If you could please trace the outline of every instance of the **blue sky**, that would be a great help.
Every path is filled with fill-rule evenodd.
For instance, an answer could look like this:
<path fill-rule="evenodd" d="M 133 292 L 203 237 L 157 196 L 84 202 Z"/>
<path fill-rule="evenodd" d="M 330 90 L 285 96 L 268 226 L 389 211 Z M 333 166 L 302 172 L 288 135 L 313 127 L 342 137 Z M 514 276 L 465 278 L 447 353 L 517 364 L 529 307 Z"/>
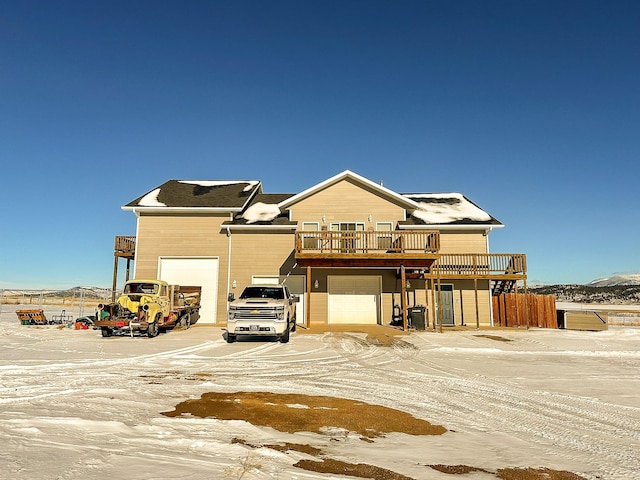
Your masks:
<path fill-rule="evenodd" d="M 640 151 L 640 3 L 634 1 L 310 1 L 26 1 L 0 3 L 0 220 L 0 288 L 62 288 L 79 285 L 111 286 L 115 235 L 135 235 L 135 217 L 119 207 L 170 179 L 263 180 L 265 193 L 297 193 L 347 169 L 398 192 L 461 192 L 506 225 L 490 235 L 491 252 L 528 254 L 529 283 L 584 283 L 616 273 L 640 272 L 637 156 Z"/>

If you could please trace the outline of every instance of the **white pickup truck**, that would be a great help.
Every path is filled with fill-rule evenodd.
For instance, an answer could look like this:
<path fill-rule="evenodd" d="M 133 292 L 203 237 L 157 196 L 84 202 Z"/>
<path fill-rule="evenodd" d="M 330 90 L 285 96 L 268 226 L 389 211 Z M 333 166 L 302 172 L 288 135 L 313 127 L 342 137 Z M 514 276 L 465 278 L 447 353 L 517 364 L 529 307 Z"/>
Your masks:
<path fill-rule="evenodd" d="M 290 333 L 296 330 L 296 304 L 299 300 L 298 296 L 291 294 L 287 286 L 282 284 L 276 285 L 261 285 L 253 284 L 245 287 L 237 300 L 232 292 L 228 299 L 230 303 L 227 316 L 227 342 L 233 343 L 238 335 L 276 337 L 283 343 L 289 342 Z"/>

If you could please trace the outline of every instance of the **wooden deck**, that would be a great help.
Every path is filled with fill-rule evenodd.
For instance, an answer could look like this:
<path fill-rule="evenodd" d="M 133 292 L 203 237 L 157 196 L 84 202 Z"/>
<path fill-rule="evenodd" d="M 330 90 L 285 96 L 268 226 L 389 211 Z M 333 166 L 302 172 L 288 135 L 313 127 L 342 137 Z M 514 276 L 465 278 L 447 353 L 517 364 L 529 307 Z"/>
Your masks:
<path fill-rule="evenodd" d="M 115 239 L 114 255 L 117 257 L 130 258 L 134 257 L 136 242 L 136 236 L 116 236 Z"/>
<path fill-rule="evenodd" d="M 439 256 L 440 242 L 439 232 L 431 231 L 419 231 L 415 232 L 397 231 L 298 231 L 295 235 L 295 257 L 299 265 L 303 267 L 361 267 L 365 268 L 384 267 L 396 267 L 402 264 L 409 268 L 429 268 Z"/>
<path fill-rule="evenodd" d="M 297 231 L 295 239 L 295 259 L 301 267 L 320 267 L 331 268 L 350 267 L 377 268 L 400 267 L 419 270 L 428 269 L 427 276 L 431 278 L 493 280 L 493 291 L 500 293 L 511 290 L 517 281 L 526 279 L 527 266 L 525 254 L 483 254 L 479 253 L 445 254 L 439 253 L 440 245 L 439 231 Z"/>

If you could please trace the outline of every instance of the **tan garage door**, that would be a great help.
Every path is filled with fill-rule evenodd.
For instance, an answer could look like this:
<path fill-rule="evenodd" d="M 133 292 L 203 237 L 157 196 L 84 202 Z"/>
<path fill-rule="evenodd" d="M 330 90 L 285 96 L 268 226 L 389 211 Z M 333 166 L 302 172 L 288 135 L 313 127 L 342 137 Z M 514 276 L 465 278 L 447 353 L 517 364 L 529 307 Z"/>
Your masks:
<path fill-rule="evenodd" d="M 379 302 L 381 290 L 381 277 L 377 276 L 328 276 L 328 300 L 328 322 L 334 324 L 379 324 Z"/>

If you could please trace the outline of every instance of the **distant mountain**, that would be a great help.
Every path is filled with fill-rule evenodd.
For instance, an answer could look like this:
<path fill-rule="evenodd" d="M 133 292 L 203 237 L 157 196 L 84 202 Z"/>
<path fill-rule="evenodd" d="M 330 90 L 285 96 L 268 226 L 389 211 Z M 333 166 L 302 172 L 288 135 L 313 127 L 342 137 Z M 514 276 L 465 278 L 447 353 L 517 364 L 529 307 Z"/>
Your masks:
<path fill-rule="evenodd" d="M 27 294 L 31 295 L 36 294 L 42 295 L 48 297 L 54 297 L 59 296 L 92 299 L 105 299 L 111 297 L 111 289 L 98 287 L 88 287 L 78 286 L 63 290 L 43 289 L 6 289 L 2 290 L 3 295 L 15 296 Z"/>
<path fill-rule="evenodd" d="M 640 303 L 640 284 L 632 285 L 614 285 L 606 286 L 580 285 L 562 285 L 557 285 L 535 286 L 528 289 L 529 293 L 544 295 L 554 295 L 559 303 L 560 302 L 610 304 L 636 304 Z"/>
<path fill-rule="evenodd" d="M 640 285 L 640 273 L 632 273 L 634 274 L 616 275 L 611 277 L 594 280 L 587 284 L 589 286 L 599 287 L 618 286 Z"/>

